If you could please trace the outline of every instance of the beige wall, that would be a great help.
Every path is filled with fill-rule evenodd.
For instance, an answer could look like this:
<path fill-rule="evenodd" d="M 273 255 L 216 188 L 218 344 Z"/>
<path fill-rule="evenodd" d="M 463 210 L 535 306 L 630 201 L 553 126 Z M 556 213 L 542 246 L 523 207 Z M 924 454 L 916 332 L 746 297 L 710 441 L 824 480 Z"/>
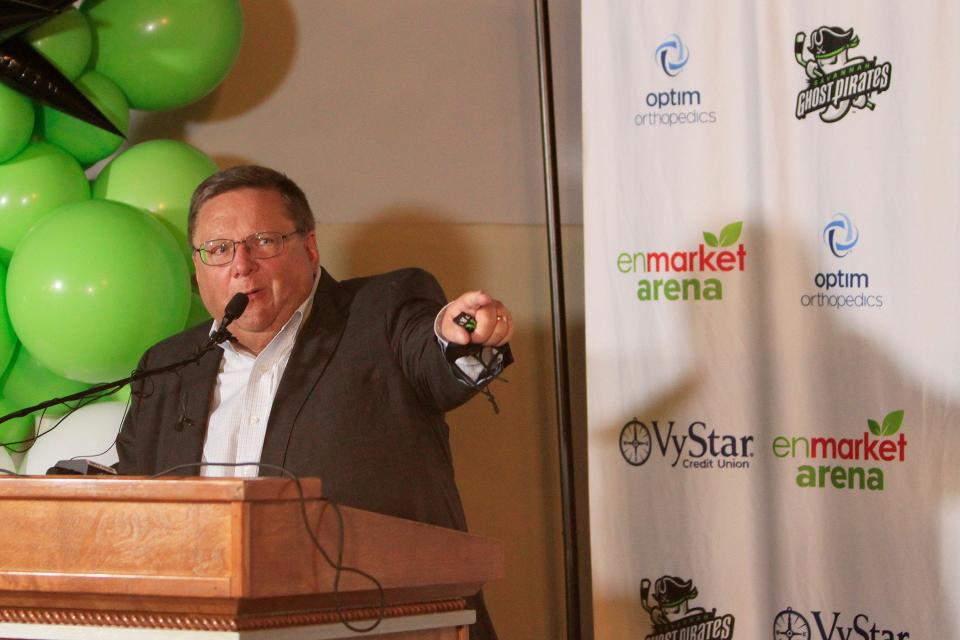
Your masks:
<path fill-rule="evenodd" d="M 135 114 L 130 142 L 169 137 L 189 141 L 225 165 L 252 161 L 283 169 L 303 185 L 317 213 L 322 261 L 338 279 L 415 264 L 435 273 L 449 296 L 481 286 L 505 301 L 513 311 L 517 329 L 512 345 L 518 361 L 507 373 L 508 383 L 493 386 L 502 413 L 497 417 L 481 397 L 449 415 L 458 480 L 472 531 L 505 541 L 508 576 L 487 588 L 490 610 L 504 639 L 550 640 L 564 636 L 563 560 L 547 251 L 545 227 L 533 3 L 519 0 L 242 0 L 246 22 L 243 47 L 235 69 L 214 95 L 176 112 Z M 579 4 L 574 0 L 551 1 L 564 232 L 575 425 L 581 445 L 584 431 L 582 244 L 580 222 Z M 580 503 L 581 545 L 586 550 L 586 501 Z M 579 479 L 586 479 L 585 454 L 579 449 Z"/>

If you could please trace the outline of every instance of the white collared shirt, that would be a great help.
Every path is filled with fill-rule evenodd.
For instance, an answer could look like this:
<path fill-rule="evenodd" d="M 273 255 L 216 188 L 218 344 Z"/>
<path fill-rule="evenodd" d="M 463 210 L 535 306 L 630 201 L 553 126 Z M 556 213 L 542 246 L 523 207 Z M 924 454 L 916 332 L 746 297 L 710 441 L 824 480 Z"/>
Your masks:
<path fill-rule="evenodd" d="M 202 459 L 204 463 L 224 463 L 259 462 L 274 399 L 291 354 L 299 331 L 310 311 L 319 278 L 316 278 L 311 293 L 258 356 L 225 341 L 219 345 L 224 351 L 213 395 Z M 209 477 L 256 477 L 259 473 L 259 467 L 251 465 L 238 467 L 202 466 L 201 475 Z M 215 320 L 211 333 L 219 327 Z"/>

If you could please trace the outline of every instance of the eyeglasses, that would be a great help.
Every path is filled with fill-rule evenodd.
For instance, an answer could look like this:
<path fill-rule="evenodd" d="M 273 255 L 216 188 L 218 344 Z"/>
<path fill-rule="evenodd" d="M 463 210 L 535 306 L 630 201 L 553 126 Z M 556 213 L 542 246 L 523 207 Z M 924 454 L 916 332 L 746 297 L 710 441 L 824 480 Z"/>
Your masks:
<path fill-rule="evenodd" d="M 210 266 L 223 266 L 232 262 L 236 253 L 236 245 L 241 244 L 245 245 L 251 258 L 258 259 L 264 259 L 274 257 L 282 252 L 285 238 L 302 233 L 302 231 L 295 231 L 285 234 L 277 232 L 259 232 L 252 234 L 241 240 L 221 239 L 216 239 L 203 242 L 200 247 L 195 247 L 195 253 L 199 254 L 202 264 Z"/>

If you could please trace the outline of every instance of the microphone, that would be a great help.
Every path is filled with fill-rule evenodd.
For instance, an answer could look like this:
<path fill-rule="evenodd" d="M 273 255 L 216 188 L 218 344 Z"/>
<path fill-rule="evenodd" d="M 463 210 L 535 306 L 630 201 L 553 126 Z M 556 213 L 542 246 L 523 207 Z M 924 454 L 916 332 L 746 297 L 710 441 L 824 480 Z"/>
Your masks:
<path fill-rule="evenodd" d="M 247 294 L 241 293 L 237 293 L 229 300 L 225 308 L 221 327 L 225 327 L 234 320 L 241 316 L 249 302 L 249 298 Z"/>
<path fill-rule="evenodd" d="M 242 315 L 249 302 L 249 296 L 241 292 L 235 294 L 228 302 L 225 308 L 222 320 L 216 332 L 211 335 L 205 350 L 223 342 L 234 338 L 227 328 L 229 324 Z"/>

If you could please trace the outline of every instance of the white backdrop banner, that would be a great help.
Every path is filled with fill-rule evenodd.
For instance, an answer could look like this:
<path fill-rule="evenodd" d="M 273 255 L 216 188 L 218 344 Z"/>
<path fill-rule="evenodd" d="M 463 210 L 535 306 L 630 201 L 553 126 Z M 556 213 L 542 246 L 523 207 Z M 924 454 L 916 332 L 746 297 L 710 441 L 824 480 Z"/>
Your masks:
<path fill-rule="evenodd" d="M 960 268 L 955 247 L 960 235 L 960 100 L 960 5 L 954 2 L 727 2 L 590 0 L 582 8 L 585 231 L 590 508 L 595 630 L 598 640 L 623 638 L 657 640 L 884 640 L 960 638 L 960 315 Z"/>

